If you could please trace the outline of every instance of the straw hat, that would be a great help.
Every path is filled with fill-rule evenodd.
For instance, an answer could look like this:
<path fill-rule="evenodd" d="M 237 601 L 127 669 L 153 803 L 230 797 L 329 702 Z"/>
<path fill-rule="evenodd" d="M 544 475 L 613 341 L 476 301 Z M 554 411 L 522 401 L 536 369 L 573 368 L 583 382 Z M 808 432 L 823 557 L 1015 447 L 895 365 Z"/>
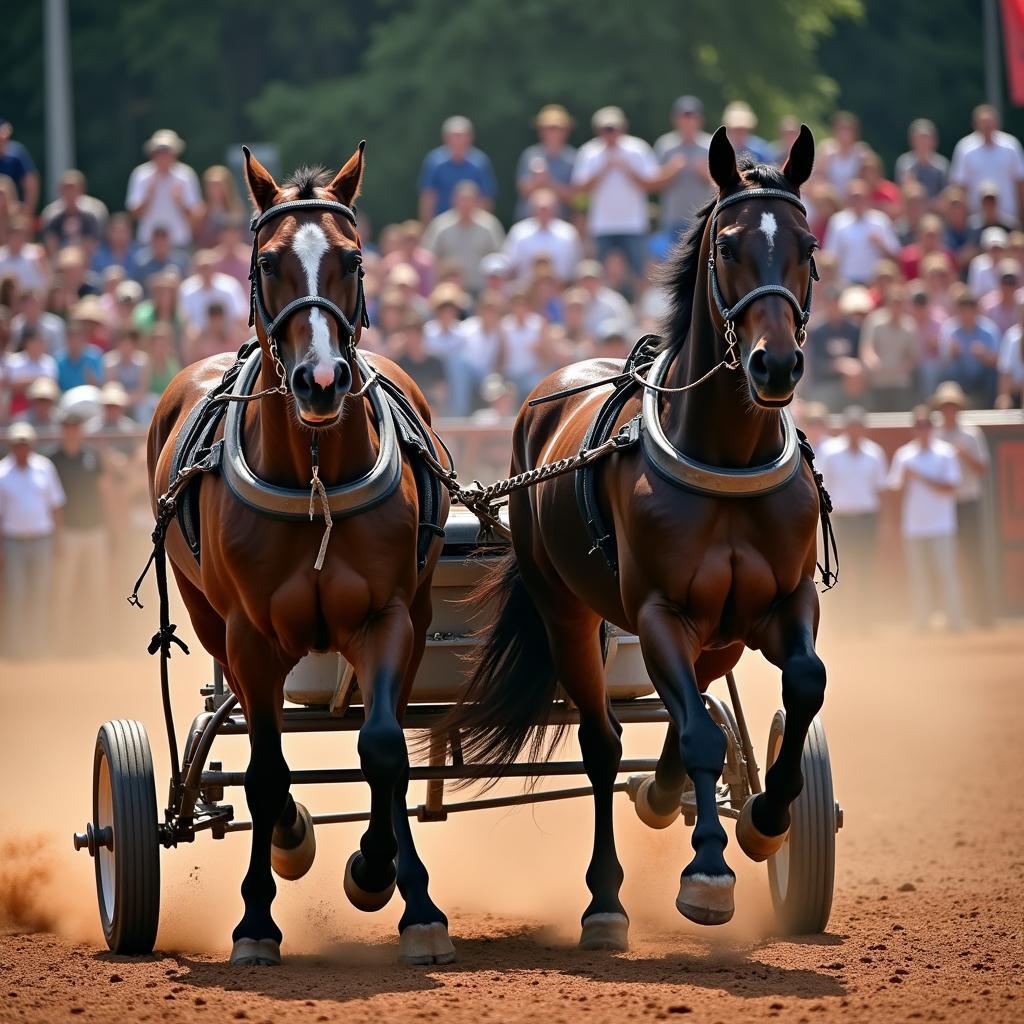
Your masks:
<path fill-rule="evenodd" d="M 748 104 L 742 101 L 735 101 L 726 105 L 723 115 L 723 123 L 727 129 L 753 130 L 757 128 L 758 120 L 756 115 Z"/>
<path fill-rule="evenodd" d="M 467 297 L 460 287 L 452 283 L 444 283 L 437 286 L 431 294 L 429 299 L 430 305 L 434 310 L 446 305 L 452 305 L 461 310 L 467 305 Z"/>
<path fill-rule="evenodd" d="M 105 406 L 117 406 L 123 408 L 129 406 L 129 401 L 127 393 L 124 387 L 120 382 L 114 381 L 110 381 L 101 388 L 101 404 Z"/>
<path fill-rule="evenodd" d="M 960 384 L 956 381 L 948 380 L 939 384 L 930 401 L 931 408 L 938 409 L 945 405 L 954 405 L 961 409 L 967 408 L 968 403 L 967 398 Z"/>
<path fill-rule="evenodd" d="M 59 388 L 55 380 L 50 377 L 42 376 L 35 379 L 29 386 L 26 391 L 26 397 L 30 400 L 46 400 L 55 401 L 59 398 L 60 392 Z"/>
<path fill-rule="evenodd" d="M 573 126 L 573 120 L 564 106 L 557 104 L 548 104 L 539 111 L 534 120 L 534 127 L 538 129 L 549 127 L 557 127 L 571 130 Z"/>
<path fill-rule="evenodd" d="M 10 444 L 33 444 L 37 439 L 37 435 L 34 428 L 30 423 L 24 422 L 17 422 L 10 427 L 7 433 L 7 439 Z"/>
<path fill-rule="evenodd" d="M 156 130 L 144 146 L 144 150 L 148 155 L 162 149 L 169 149 L 179 156 L 185 150 L 185 142 L 174 130 L 168 129 Z"/>

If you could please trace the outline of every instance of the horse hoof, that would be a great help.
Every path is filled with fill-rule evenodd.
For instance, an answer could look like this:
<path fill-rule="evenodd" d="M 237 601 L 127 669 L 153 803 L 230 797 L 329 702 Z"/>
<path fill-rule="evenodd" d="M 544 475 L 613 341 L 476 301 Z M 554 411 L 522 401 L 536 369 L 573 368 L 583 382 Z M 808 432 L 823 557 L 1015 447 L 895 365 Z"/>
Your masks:
<path fill-rule="evenodd" d="M 751 796 L 745 803 L 736 825 L 735 835 L 741 850 L 754 862 L 763 862 L 778 851 L 784 844 L 788 836 L 788 830 L 777 836 L 766 836 L 757 829 L 752 820 L 752 808 L 756 797 Z"/>
<path fill-rule="evenodd" d="M 389 886 L 378 892 L 370 892 L 362 889 L 355 881 L 352 870 L 356 860 L 362 856 L 361 851 L 356 851 L 351 855 L 346 864 L 344 879 L 344 892 L 354 907 L 365 912 L 375 912 L 385 907 L 390 900 L 396 888 L 396 882 L 394 878 Z"/>
<path fill-rule="evenodd" d="M 450 964 L 456 960 L 456 954 L 446 926 L 443 922 L 435 922 L 428 924 L 415 924 L 407 926 L 400 934 L 399 951 L 399 961 L 402 965 L 423 966 L 438 964 Z"/>
<path fill-rule="evenodd" d="M 705 874 L 682 875 L 676 903 L 678 911 L 689 920 L 702 925 L 717 925 L 727 923 L 734 915 L 734 897 L 735 877 L 730 874 L 712 876 Z"/>
<path fill-rule="evenodd" d="M 649 799 L 650 791 L 656 782 L 653 774 L 642 778 L 635 790 L 634 802 L 637 815 L 644 824 L 653 829 L 665 829 L 674 823 L 680 816 L 681 809 L 678 805 L 666 814 L 661 814 L 654 810 Z"/>
<path fill-rule="evenodd" d="M 297 880 L 304 876 L 310 869 L 315 859 L 316 843 L 312 818 L 306 807 L 297 801 L 295 805 L 297 817 L 302 821 L 304 830 L 302 838 L 297 845 L 291 848 L 283 848 L 272 844 L 271 851 L 271 864 L 274 871 L 281 878 L 287 880 Z"/>
<path fill-rule="evenodd" d="M 629 921 L 625 914 L 606 912 L 592 914 L 584 919 L 579 946 L 581 950 L 605 950 L 617 952 L 627 952 L 629 948 L 628 937 Z"/>
<path fill-rule="evenodd" d="M 230 959 L 230 963 L 241 966 L 279 966 L 281 963 L 280 944 L 274 940 L 269 938 L 259 940 L 247 938 L 241 938 L 234 942 Z"/>

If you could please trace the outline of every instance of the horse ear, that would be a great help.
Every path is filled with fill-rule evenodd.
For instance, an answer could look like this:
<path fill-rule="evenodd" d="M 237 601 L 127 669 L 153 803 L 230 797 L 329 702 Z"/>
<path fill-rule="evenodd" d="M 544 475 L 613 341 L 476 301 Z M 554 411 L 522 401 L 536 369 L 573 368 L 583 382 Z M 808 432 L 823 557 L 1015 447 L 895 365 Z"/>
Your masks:
<path fill-rule="evenodd" d="M 810 129 L 806 124 L 802 124 L 799 133 L 792 146 L 785 164 L 782 169 L 785 177 L 798 189 L 810 176 L 813 168 L 815 152 L 814 138 Z"/>
<path fill-rule="evenodd" d="M 726 128 L 722 125 L 714 134 L 710 144 L 708 157 L 710 174 L 723 195 L 739 183 L 739 173 L 737 168 L 735 151 L 727 136 Z"/>
<path fill-rule="evenodd" d="M 363 155 L 366 143 L 363 139 L 358 145 L 357 149 L 338 173 L 327 189 L 343 205 L 352 206 L 360 192 L 364 170 L 364 160 Z"/>
<path fill-rule="evenodd" d="M 279 190 L 277 183 L 271 174 L 261 162 L 252 154 L 248 147 L 242 146 L 245 159 L 245 174 L 250 194 L 257 209 L 262 212 L 274 204 L 274 200 Z"/>

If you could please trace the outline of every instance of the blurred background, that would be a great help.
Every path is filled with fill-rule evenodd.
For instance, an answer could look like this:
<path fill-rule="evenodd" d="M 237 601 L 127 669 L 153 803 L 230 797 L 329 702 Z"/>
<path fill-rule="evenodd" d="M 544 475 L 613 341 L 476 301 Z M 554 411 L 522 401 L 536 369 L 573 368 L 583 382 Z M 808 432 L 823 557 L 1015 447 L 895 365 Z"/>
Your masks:
<path fill-rule="evenodd" d="M 1021 418 L 1024 213 L 1024 0 L 903 4 L 898 19 L 881 0 L 769 0 L 743 9 L 706 0 L 602 11 L 576 0 L 368 1 L 345 11 L 314 3 L 154 1 L 133 5 L 47 0 L 7 11 L 0 47 L 0 499 L 2 654 L 27 658 L 53 648 L 102 651 L 122 641 L 121 601 L 144 557 L 151 524 L 142 439 L 159 396 L 180 367 L 246 341 L 251 240 L 239 148 L 246 142 L 280 179 L 301 163 L 339 167 L 361 137 L 369 140 L 360 221 L 371 323 L 361 345 L 397 360 L 423 387 L 464 479 L 505 476 L 511 420 L 527 392 L 550 370 L 589 356 L 623 357 L 640 334 L 658 329 L 667 304 L 656 271 L 712 192 L 705 165 L 709 133 L 724 122 L 736 151 L 758 162 L 783 162 L 801 121 L 814 127 L 818 162 L 804 193 L 820 271 L 797 417 L 813 440 L 834 504 L 845 582 L 833 598 L 833 622 L 856 632 L 894 621 L 921 629 L 980 630 L 1024 610 L 1024 429 Z"/>

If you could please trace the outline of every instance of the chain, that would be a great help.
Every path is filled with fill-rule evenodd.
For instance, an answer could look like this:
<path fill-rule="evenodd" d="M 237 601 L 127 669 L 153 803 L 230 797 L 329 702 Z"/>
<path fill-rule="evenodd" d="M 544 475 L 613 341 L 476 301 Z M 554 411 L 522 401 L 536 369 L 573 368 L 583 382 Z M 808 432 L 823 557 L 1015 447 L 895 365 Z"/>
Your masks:
<path fill-rule="evenodd" d="M 737 350 L 738 341 L 733 320 L 725 320 L 724 338 L 726 343 L 726 353 L 724 358 L 710 370 L 696 380 L 680 387 L 666 387 L 653 384 L 645 377 L 641 375 L 642 371 L 649 370 L 653 363 L 649 363 L 636 367 L 630 368 L 629 373 L 633 380 L 642 387 L 660 394 L 674 394 L 686 392 L 702 384 L 723 368 L 733 370 L 740 368 L 741 364 Z"/>

